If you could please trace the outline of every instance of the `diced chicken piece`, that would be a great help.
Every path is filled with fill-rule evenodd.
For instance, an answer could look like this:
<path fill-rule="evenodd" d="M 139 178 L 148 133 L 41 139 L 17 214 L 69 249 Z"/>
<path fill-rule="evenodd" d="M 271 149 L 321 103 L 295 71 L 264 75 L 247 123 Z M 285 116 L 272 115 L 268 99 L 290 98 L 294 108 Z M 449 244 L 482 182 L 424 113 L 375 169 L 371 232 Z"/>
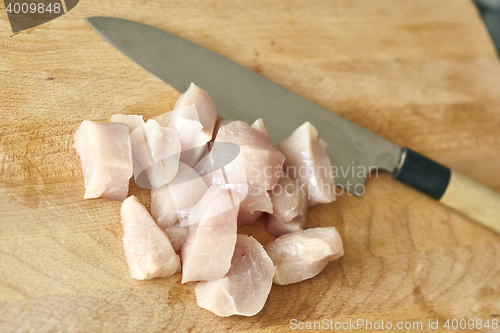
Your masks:
<path fill-rule="evenodd" d="M 269 138 L 269 135 L 267 130 L 265 126 L 262 118 L 258 118 L 251 126 L 251 127 L 259 131 L 265 136 L 268 138 Z"/>
<path fill-rule="evenodd" d="M 245 198 L 241 201 L 238 216 L 238 225 L 244 225 L 253 223 L 257 218 L 261 216 L 263 212 L 272 213 L 273 211 L 273 206 L 269 193 L 261 188 L 251 184 L 245 183 L 231 183 L 218 186 L 229 189 L 240 194 L 240 198 Z"/>
<path fill-rule="evenodd" d="M 160 126 L 164 127 L 168 127 L 170 120 L 173 111 L 169 111 L 153 118 Z"/>
<path fill-rule="evenodd" d="M 172 226 L 168 227 L 164 230 L 165 232 L 168 236 L 172 244 L 174 251 L 178 251 L 181 250 L 182 246 L 183 245 L 188 234 L 188 229 L 189 228 L 180 226 L 181 225 L 177 223 Z"/>
<path fill-rule="evenodd" d="M 195 105 L 190 105 L 173 111 L 169 124 L 170 128 L 174 129 L 179 133 L 182 153 L 180 159 L 182 162 L 193 167 L 200 158 L 205 150 L 207 141 L 210 141 L 211 137 L 203 131 L 203 127 L 198 118 L 198 113 Z"/>
<path fill-rule="evenodd" d="M 234 253 L 231 262 L 231 267 L 227 275 L 218 280 L 207 282 L 199 282 L 195 288 L 196 299 L 199 306 L 223 317 L 234 315 L 252 316 L 258 313 L 264 306 L 270 292 L 275 271 L 273 263 L 260 243 L 253 238 L 239 233 Z"/>
<path fill-rule="evenodd" d="M 130 133 L 136 128 L 144 125 L 143 115 L 130 115 L 116 114 L 111 116 L 110 121 L 113 122 L 123 123 L 127 125 L 129 129 L 129 133 Z"/>
<path fill-rule="evenodd" d="M 147 210 L 138 200 L 135 196 L 131 196 L 124 200 L 121 207 L 121 221 L 124 231 L 123 242 L 124 250 L 131 277 L 138 280 L 152 279 L 159 277 L 168 277 L 174 275 L 180 268 L 180 261 L 178 255 L 176 254 L 168 237 L 157 225 Z"/>
<path fill-rule="evenodd" d="M 234 121 L 219 128 L 215 143 L 220 142 L 230 142 L 240 146 L 240 153 L 233 161 L 225 166 L 224 170 L 227 176 L 231 175 L 234 176 L 232 182 L 246 182 L 266 190 L 271 190 L 277 183 L 281 175 L 282 166 L 285 158 L 281 152 L 270 142 L 269 138 L 264 135 L 260 131 L 250 127 L 247 123 L 240 121 Z M 214 179 L 213 183 L 223 183 L 223 179 Z M 215 173 L 214 178 L 220 177 L 220 173 Z"/>
<path fill-rule="evenodd" d="M 305 184 L 307 192 L 309 206 L 315 205 L 321 203 L 328 203 L 335 200 L 335 184 L 330 161 L 325 151 L 324 142 L 318 141 L 318 131 L 308 122 L 306 122 L 298 128 L 286 139 L 279 143 L 278 148 L 285 156 L 284 171 L 293 179 L 298 179 L 300 184 Z"/>
<path fill-rule="evenodd" d="M 215 144 L 232 143 L 239 147 L 240 151 L 237 157 L 212 174 L 211 183 L 214 185 L 233 188 L 242 194 L 243 201 L 240 206 L 240 210 L 238 218 L 238 225 L 253 223 L 263 212 L 272 212 L 272 205 L 267 191 L 273 188 L 279 180 L 284 157 L 271 143 L 264 127 L 264 132 L 260 129 L 256 129 L 241 121 L 233 121 L 226 123 L 220 127 L 217 136 L 215 140 Z M 242 184 L 246 184 L 248 188 L 247 195 L 242 192 Z"/>
<path fill-rule="evenodd" d="M 198 163 L 195 167 L 202 176 L 208 186 L 217 186 L 237 192 L 243 200 L 240 205 L 240 210 L 238 216 L 238 225 L 251 224 L 264 212 L 272 213 L 273 209 L 270 196 L 267 191 L 260 187 L 243 181 L 247 175 L 237 172 L 238 168 L 245 169 L 245 162 L 243 159 L 232 161 L 239 153 L 239 147 L 233 143 L 223 142 L 218 142 L 214 144 L 210 153 Z M 233 163 L 230 172 L 226 172 L 225 166 L 230 163 Z M 210 172 L 213 169 L 217 170 Z"/>
<path fill-rule="evenodd" d="M 191 83 L 188 89 L 180 96 L 175 105 L 174 109 L 182 108 L 194 104 L 198 112 L 198 118 L 203 127 L 203 131 L 211 136 L 214 129 L 215 124 L 217 117 L 217 113 L 216 108 L 213 102 L 206 91 L 192 83 Z"/>
<path fill-rule="evenodd" d="M 272 189 L 278 181 L 284 159 L 283 155 L 274 147 L 266 134 L 240 121 L 226 122 L 220 127 L 212 150 L 209 155 L 211 161 L 204 158 L 195 168 L 201 173 L 208 184 L 232 189 L 239 192 L 243 199 L 238 217 L 238 225 L 253 223 L 263 212 L 272 212 L 272 205 L 267 190 Z M 231 144 L 240 149 L 236 154 L 228 154 L 230 146 L 221 153 L 217 153 L 217 147 Z M 216 169 L 210 174 L 205 170 L 212 167 Z M 201 162 L 204 162 L 204 166 L 200 167 Z"/>
<path fill-rule="evenodd" d="M 169 189 L 168 185 L 159 188 L 155 188 L 151 189 L 151 214 L 154 219 L 163 230 L 173 225 L 178 221 L 178 217 L 174 202 Z"/>
<path fill-rule="evenodd" d="M 168 126 L 175 129 L 180 135 L 182 150 L 181 161 L 193 167 L 204 152 L 206 143 L 212 139 L 214 127 L 217 117 L 215 106 L 206 91 L 198 87 L 192 83 L 186 92 L 180 96 L 172 112 Z"/>
<path fill-rule="evenodd" d="M 150 175 L 150 179 L 156 178 L 155 187 L 159 187 L 171 181 L 177 173 L 180 155 L 180 139 L 175 130 L 173 130 L 167 127 L 162 127 L 154 120 L 149 119 L 145 124 L 144 129 L 146 136 L 148 146 L 153 163 L 149 169 L 151 171 Z"/>
<path fill-rule="evenodd" d="M 223 277 L 228 271 L 230 267 L 236 241 L 237 223 L 237 217 L 239 206 L 239 195 L 231 193 L 231 191 L 214 186 L 209 188 L 201 199 L 191 210 L 189 217 L 189 230 L 188 235 L 181 249 L 181 256 L 183 264 L 182 269 L 182 283 L 193 281 L 205 281 L 216 280 Z"/>
<path fill-rule="evenodd" d="M 314 228 L 283 235 L 274 241 L 272 241 L 265 246 L 265 249 L 272 260 L 276 268 L 276 273 L 274 277 L 274 282 L 281 285 L 285 285 L 302 281 L 313 277 L 320 273 L 329 262 L 343 256 L 343 245 L 340 235 L 334 227 L 326 227 L 324 228 Z"/>
<path fill-rule="evenodd" d="M 175 130 L 166 127 L 162 127 L 154 120 L 149 119 L 143 126 L 139 126 L 130 133 L 130 138 L 132 146 L 134 171 L 134 178 L 137 185 L 147 189 L 160 187 L 171 181 L 177 173 L 181 149 L 180 139 L 178 134 Z"/>
<path fill-rule="evenodd" d="M 208 144 L 209 152 L 201 158 L 194 168 L 202 177 L 208 186 L 217 186 L 221 187 L 228 184 L 246 183 L 245 165 L 245 161 L 242 159 L 235 159 L 240 153 L 240 147 L 236 144 L 229 142 L 210 142 Z M 232 163 L 229 173 L 226 170 L 226 166 L 230 163 Z"/>
<path fill-rule="evenodd" d="M 240 210 L 239 214 L 238 215 L 238 225 L 246 225 L 253 224 L 258 218 L 262 216 L 264 212 L 262 211 L 257 210 L 253 212 L 251 212 L 247 210 Z"/>
<path fill-rule="evenodd" d="M 244 200 L 240 203 L 240 212 L 245 211 L 251 214 L 257 211 L 269 213 L 273 213 L 273 204 L 270 197 L 268 192 L 259 187 L 252 184 L 248 184 L 248 193 Z M 240 223 L 245 223 L 245 221 L 241 221 Z M 249 222 L 253 224 L 253 221 Z"/>
<path fill-rule="evenodd" d="M 208 189 L 208 187 L 198 173 L 193 169 L 180 161 L 179 166 L 179 170 L 176 176 L 167 186 L 170 193 L 177 216 L 181 226 L 185 226 L 190 224 L 188 218 L 189 215 L 192 208 L 203 196 Z"/>
<path fill-rule="evenodd" d="M 151 194 L 151 211 L 153 216 L 161 228 L 165 228 L 173 225 L 176 221 L 180 220 L 182 226 L 188 225 L 188 217 L 191 209 L 202 197 L 208 188 L 204 181 L 196 171 L 180 161 L 177 174 L 170 183 L 157 189 L 152 189 Z"/>
<path fill-rule="evenodd" d="M 101 197 L 110 199 L 123 201 L 127 197 L 129 186 L 129 180 L 133 174 L 131 146 L 127 125 L 120 123 L 99 122 L 91 121 L 83 121 L 74 134 L 75 140 L 73 147 L 75 148 L 81 160 L 82 169 L 85 183 L 85 190 L 84 199 L 95 198 Z"/>
<path fill-rule="evenodd" d="M 299 185 L 297 180 L 293 180 L 286 175 L 283 175 L 279 182 L 271 192 L 270 196 L 272 203 L 273 210 L 272 214 L 268 215 L 266 222 L 266 230 L 273 236 L 278 237 L 284 234 L 302 230 L 306 222 L 307 204 L 307 197 L 304 190 L 304 185 Z"/>

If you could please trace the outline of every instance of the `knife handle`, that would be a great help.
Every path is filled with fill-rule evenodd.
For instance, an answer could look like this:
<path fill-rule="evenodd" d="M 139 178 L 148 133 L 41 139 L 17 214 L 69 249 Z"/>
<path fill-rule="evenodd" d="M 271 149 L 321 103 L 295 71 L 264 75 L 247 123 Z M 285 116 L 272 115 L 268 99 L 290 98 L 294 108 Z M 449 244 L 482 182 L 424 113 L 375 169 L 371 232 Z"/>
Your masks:
<path fill-rule="evenodd" d="M 500 194 L 485 186 L 480 184 L 458 172 L 452 170 L 408 148 L 403 148 L 401 160 L 400 164 L 393 175 L 394 178 L 438 200 L 443 204 L 463 214 L 500 234 Z"/>

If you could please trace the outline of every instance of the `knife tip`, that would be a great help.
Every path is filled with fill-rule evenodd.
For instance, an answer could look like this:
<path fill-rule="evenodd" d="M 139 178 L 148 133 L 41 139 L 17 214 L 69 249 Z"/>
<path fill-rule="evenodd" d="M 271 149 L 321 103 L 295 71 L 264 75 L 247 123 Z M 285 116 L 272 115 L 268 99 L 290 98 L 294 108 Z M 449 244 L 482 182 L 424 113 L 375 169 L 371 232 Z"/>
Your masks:
<path fill-rule="evenodd" d="M 84 18 L 87 24 L 97 32 L 100 33 L 105 31 L 104 27 L 106 26 L 106 20 L 104 19 L 109 19 L 111 18 L 107 17 L 93 16 L 95 17 L 90 17 Z"/>
<path fill-rule="evenodd" d="M 94 27 L 95 19 L 97 17 L 86 17 L 88 18 L 84 18 L 84 19 L 88 25 L 91 25 L 89 26 Z"/>

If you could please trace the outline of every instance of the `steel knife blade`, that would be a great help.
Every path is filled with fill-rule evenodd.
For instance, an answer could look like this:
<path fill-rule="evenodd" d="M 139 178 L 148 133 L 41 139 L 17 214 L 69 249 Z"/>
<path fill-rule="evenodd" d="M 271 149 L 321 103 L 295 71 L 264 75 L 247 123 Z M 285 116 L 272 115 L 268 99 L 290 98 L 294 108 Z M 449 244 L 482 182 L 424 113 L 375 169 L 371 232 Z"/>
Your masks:
<path fill-rule="evenodd" d="M 219 116 L 225 119 L 237 119 L 251 123 L 261 117 L 269 130 L 271 141 L 275 144 L 289 136 L 294 130 L 307 120 L 318 130 L 321 138 L 327 142 L 327 153 L 334 167 L 335 182 L 351 192 L 359 195 L 363 193 L 363 187 L 370 168 L 378 168 L 392 173 L 399 163 L 401 152 L 400 147 L 328 110 L 243 67 L 212 51 L 163 30 L 140 23 L 123 19 L 103 17 L 93 17 L 86 20 L 101 36 L 129 58 L 160 79 L 179 91 L 184 92 L 192 82 L 206 90 L 214 102 Z"/>
<path fill-rule="evenodd" d="M 274 145 L 286 138 L 307 120 L 318 130 L 320 137 L 327 142 L 327 153 L 331 161 L 336 183 L 351 193 L 358 195 L 364 194 L 364 184 L 371 170 L 376 168 L 390 172 L 394 178 L 411 186 L 500 233 L 500 194 L 420 154 L 406 147 L 401 147 L 292 92 L 256 73 L 212 51 L 166 31 L 141 23 L 118 18 L 104 17 L 91 17 L 86 19 L 89 25 L 107 41 L 130 59 L 175 89 L 184 92 L 192 82 L 206 90 L 214 102 L 219 116 L 226 119 L 237 119 L 250 123 L 259 118 L 263 119 Z"/>

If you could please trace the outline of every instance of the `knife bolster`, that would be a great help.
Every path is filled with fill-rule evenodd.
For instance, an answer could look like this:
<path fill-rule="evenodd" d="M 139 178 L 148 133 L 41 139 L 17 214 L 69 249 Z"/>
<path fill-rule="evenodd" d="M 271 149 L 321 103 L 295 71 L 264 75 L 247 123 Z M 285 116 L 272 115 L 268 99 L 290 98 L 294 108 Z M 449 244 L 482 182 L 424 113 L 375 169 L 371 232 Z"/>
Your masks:
<path fill-rule="evenodd" d="M 400 165 L 393 174 L 394 178 L 430 196 L 438 200 L 443 196 L 449 183 L 451 174 L 451 170 L 444 166 L 406 147 L 402 151 L 402 152 Z"/>

